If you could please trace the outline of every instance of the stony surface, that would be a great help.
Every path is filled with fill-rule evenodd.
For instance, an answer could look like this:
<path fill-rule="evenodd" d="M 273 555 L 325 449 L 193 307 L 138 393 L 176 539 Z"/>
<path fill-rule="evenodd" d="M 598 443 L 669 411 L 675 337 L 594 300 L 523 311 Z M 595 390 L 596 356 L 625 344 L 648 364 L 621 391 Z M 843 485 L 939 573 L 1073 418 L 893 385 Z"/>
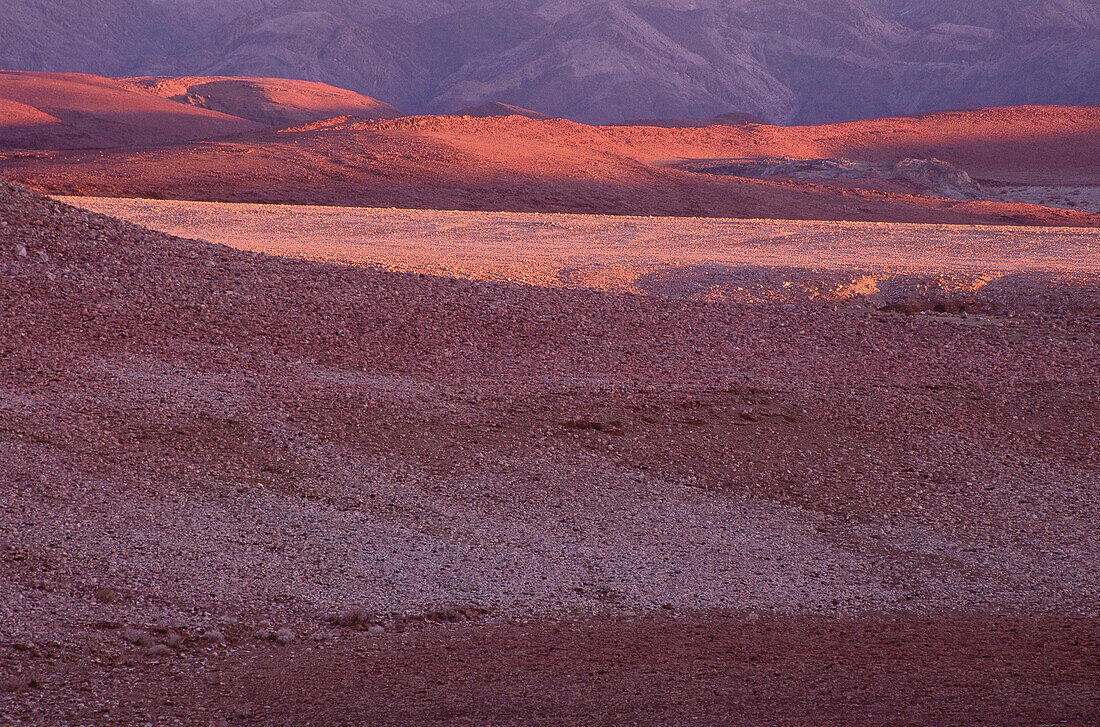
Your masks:
<path fill-rule="evenodd" d="M 113 198 L 61 197 L 61 201 L 174 235 L 214 242 L 246 251 L 444 276 L 714 301 L 852 303 L 926 311 L 1023 313 L 1055 305 L 1067 311 L 1093 308 L 1096 300 L 1096 274 L 1100 267 L 1100 232 L 1092 228 L 1045 228 L 1023 232 L 1000 226 L 811 222 L 522 213 L 496 213 Z"/>
<path fill-rule="evenodd" d="M 1094 214 L 1100 214 L 1100 185 L 1074 185 L 1064 186 L 1052 185 L 1044 186 L 1040 185 L 1022 186 L 1002 185 L 988 190 L 991 198 L 1001 201 L 1011 201 L 1084 211 Z"/>
<path fill-rule="evenodd" d="M 0 190 L 0 656 L 0 721 L 29 724 L 342 722 L 394 703 L 384 722 L 590 722 L 625 714 L 635 723 L 706 723 L 731 714 L 798 723 L 815 704 L 834 722 L 849 704 L 848 722 L 1086 723 L 1095 716 L 1099 614 L 1097 304 L 1095 257 L 1079 254 L 1088 237 L 1065 236 L 1066 254 L 1018 260 L 1002 287 L 1013 308 L 916 314 L 868 299 L 826 300 L 810 295 L 733 300 L 562 287 L 405 273 L 276 257 L 165 236 L 4 185 Z M 596 695 L 609 693 L 619 701 L 595 708 Z M 1006 230 L 1004 250 L 1023 245 Z M 725 698 L 745 683 L 744 702 Z"/>

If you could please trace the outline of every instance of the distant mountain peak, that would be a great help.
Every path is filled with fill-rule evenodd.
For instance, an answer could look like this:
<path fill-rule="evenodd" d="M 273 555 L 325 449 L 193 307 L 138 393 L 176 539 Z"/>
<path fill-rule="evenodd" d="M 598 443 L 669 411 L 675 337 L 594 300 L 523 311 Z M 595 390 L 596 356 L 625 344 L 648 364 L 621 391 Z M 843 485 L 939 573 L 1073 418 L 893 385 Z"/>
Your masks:
<path fill-rule="evenodd" d="M 70 0 L 63 15 L 39 0 L 7 0 L 0 67 L 33 70 L 76 70 L 115 75 L 282 77 L 323 82 L 386 102 L 411 113 L 443 112 L 497 102 L 590 123 L 613 123 L 631 119 L 703 119 L 735 108 L 773 123 L 814 123 L 954 108 L 1023 104 L 1100 104 L 1100 5 L 1093 0 L 955 2 L 944 0 L 622 0 L 594 3 L 577 0 L 411 0 L 402 3 L 284 0 Z"/>

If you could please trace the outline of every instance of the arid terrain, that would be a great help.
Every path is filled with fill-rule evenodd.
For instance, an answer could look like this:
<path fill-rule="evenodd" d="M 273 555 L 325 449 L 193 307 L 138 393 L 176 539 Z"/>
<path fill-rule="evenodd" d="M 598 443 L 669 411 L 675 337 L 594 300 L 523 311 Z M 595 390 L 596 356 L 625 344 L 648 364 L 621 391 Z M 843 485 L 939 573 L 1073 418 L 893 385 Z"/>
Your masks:
<path fill-rule="evenodd" d="M 149 77 L 116 79 L 84 74 L 0 71 L 0 150 L 100 149 L 104 148 L 163 146 L 194 140 L 235 136 L 268 128 L 276 128 L 350 115 L 360 119 L 389 118 L 401 115 L 394 107 L 357 93 L 319 83 L 269 78 L 161 78 Z"/>
<path fill-rule="evenodd" d="M 1094 725 L 1100 718 L 1099 450 L 1100 232 L 1090 228 L 989 227 L 244 206 L 144 200 L 69 200 L 143 223 L 136 226 L 5 184 L 0 189 L 0 479 L 0 564 L 0 720 L 16 724 L 1032 724 Z"/>
<path fill-rule="evenodd" d="M 412 113 L 447 113 L 496 101 L 587 123 L 615 123 L 633 119 L 704 119 L 735 111 L 780 124 L 808 124 L 978 106 L 1100 103 L 1100 8 L 1094 0 L 670 0 L 310 0 L 5 0 L 0 67 L 45 71 L 79 71 L 116 76 L 152 75 L 280 77 L 324 82 L 376 98 Z"/>
<path fill-rule="evenodd" d="M 291 92 L 269 79 L 241 79 L 241 87 L 211 81 L 210 97 L 174 93 L 195 86 L 192 79 L 148 80 L 170 98 L 162 98 L 127 81 L 81 77 L 87 85 L 114 84 L 142 105 L 174 103 L 180 113 L 170 116 L 180 127 L 173 138 L 143 145 L 72 144 L 70 124 L 39 131 L 37 149 L 25 142 L 29 127 L 15 114 L 7 125 L 9 152 L 0 154 L 0 175 L 54 194 L 405 208 L 1001 225 L 1098 226 L 1100 218 L 1089 205 L 1043 205 L 1033 189 L 1059 188 L 1059 199 L 1089 198 L 1100 176 L 1100 107 L 1020 107 L 974 110 L 806 127 L 716 123 L 706 126 L 589 126 L 565 120 L 531 118 L 520 113 L 497 117 L 502 107 L 470 110 L 474 116 L 430 116 L 367 120 L 347 115 L 278 128 L 277 123 L 304 113 L 319 117 L 348 101 L 337 88 L 298 85 Z M 241 128 L 221 135 L 192 126 L 195 112 L 218 113 L 209 109 L 234 110 Z M 782 172 L 782 158 L 847 169 L 845 178 L 803 178 Z M 754 176 L 727 174 L 731 159 L 779 166 Z M 364 113 L 389 114 L 372 99 L 359 99 Z M 90 103 L 77 86 L 69 105 L 76 109 Z M 8 80 L 14 85 L 56 80 L 38 76 Z M 60 118 L 66 115 L 52 104 L 37 110 Z M 268 129 L 250 130 L 259 121 L 269 122 Z M 200 141 L 179 143 L 184 132 Z M 853 167 L 868 170 L 850 179 Z"/>
<path fill-rule="evenodd" d="M 1074 0 L 1001 6 L 859 0 L 828 2 L 467 3 L 463 0 L 388 3 L 133 0 L 122 15 L 75 0 L 54 13 L 18 0 L 0 30 L 0 63 L 17 52 L 21 67 L 81 67 L 120 76 L 0 71 L 0 725 L 821 725 L 1098 725 L 1100 713 L 1100 105 L 1013 105 L 785 127 L 763 121 L 822 120 L 941 107 L 950 99 L 1096 103 L 1092 5 Z"/>
<path fill-rule="evenodd" d="M 354 92 L 321 83 L 277 78 L 205 77 L 138 77 L 119 80 L 124 84 L 178 102 L 240 117 L 270 127 L 283 127 L 343 116 L 352 116 L 363 119 L 401 117 L 401 112 L 388 104 Z"/>
<path fill-rule="evenodd" d="M 246 251 L 450 277 L 708 300 L 844 303 L 857 300 L 881 306 L 898 305 L 910 298 L 929 312 L 937 305 L 951 305 L 952 311 L 996 304 L 990 296 L 1022 296 L 1018 303 L 1026 308 L 1039 303 L 1007 280 L 1037 272 L 1072 277 L 1100 270 L 1100 231 L 1078 228 L 1042 228 L 1023 233 L 1003 226 L 941 225 L 476 212 L 208 202 L 114 198 L 66 197 L 63 202 L 181 237 L 196 238 Z"/>
<path fill-rule="evenodd" d="M 123 145 L 132 146 L 173 144 L 181 141 L 231 135 L 258 130 L 261 126 L 241 118 L 171 101 L 112 79 L 78 74 L 44 74 L 0 71 L 0 149 L 42 149 L 97 148 Z"/>

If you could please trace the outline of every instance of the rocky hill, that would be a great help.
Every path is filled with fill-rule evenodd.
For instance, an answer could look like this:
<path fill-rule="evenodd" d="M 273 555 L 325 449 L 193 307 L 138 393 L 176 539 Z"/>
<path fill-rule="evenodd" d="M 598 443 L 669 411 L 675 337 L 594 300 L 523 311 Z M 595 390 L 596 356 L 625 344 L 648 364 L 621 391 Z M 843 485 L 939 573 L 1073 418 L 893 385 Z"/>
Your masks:
<path fill-rule="evenodd" d="M 262 78 L 198 78 L 146 77 L 115 79 L 86 74 L 0 71 L 0 149 L 45 150 L 152 146 L 216 138 L 340 117 L 362 119 L 387 119 L 401 114 L 390 105 L 357 93 L 316 82 Z"/>
<path fill-rule="evenodd" d="M 13 73 L 0 71 L 0 148 L 60 149 L 71 148 L 93 148 L 172 143 L 232 135 L 260 129 L 260 125 L 239 117 L 166 99 L 117 80 L 84 74 Z"/>
<path fill-rule="evenodd" d="M 354 92 L 321 83 L 274 78 L 199 77 L 139 77 L 125 80 L 138 88 L 178 102 L 247 119 L 267 126 L 280 127 L 343 116 L 354 116 L 365 119 L 394 118 L 402 113 L 388 104 Z"/>
<path fill-rule="evenodd" d="M 1009 185 L 1087 186 L 1100 175 L 1100 107 L 1017 107 L 802 127 L 713 125 L 706 127 L 590 126 L 563 119 L 541 120 L 514 114 L 493 117 L 427 116 L 365 121 L 346 117 L 218 140 L 156 148 L 96 150 L 11 155 L 0 159 L 0 176 L 58 194 L 249 202 L 441 209 L 879 221 L 972 224 L 1024 224 L 1097 226 L 1100 217 L 1069 209 L 1050 209 L 999 196 L 993 201 L 944 199 L 939 180 L 927 180 L 898 162 L 927 167 L 936 158 L 976 180 L 983 190 Z M 777 157 L 807 160 L 844 159 L 865 170 L 864 179 L 781 178 L 753 179 L 705 172 L 710 161 Z"/>

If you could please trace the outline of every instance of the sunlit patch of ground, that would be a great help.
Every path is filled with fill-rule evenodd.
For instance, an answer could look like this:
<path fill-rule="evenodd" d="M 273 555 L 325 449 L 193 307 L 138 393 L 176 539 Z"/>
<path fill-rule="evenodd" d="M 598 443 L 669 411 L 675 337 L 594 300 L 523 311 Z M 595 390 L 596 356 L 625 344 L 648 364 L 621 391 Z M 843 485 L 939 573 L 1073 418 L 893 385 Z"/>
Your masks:
<path fill-rule="evenodd" d="M 1028 186 L 988 186 L 984 188 L 991 200 L 1002 202 L 1020 202 L 1100 214 L 1100 186 L 1046 186 L 1030 185 Z"/>
<path fill-rule="evenodd" d="M 1073 289 L 1100 269 L 1100 231 L 1080 228 L 1024 228 L 851 222 L 824 222 L 389 209 L 68 197 L 63 201 L 182 237 L 202 239 L 249 251 L 454 277 L 736 302 L 815 299 L 827 302 L 868 301 L 874 306 L 956 313 L 968 309 L 1005 312 L 1031 307 L 1039 301 L 984 300 L 985 294 L 1005 288 L 987 284 L 1041 274 Z"/>

